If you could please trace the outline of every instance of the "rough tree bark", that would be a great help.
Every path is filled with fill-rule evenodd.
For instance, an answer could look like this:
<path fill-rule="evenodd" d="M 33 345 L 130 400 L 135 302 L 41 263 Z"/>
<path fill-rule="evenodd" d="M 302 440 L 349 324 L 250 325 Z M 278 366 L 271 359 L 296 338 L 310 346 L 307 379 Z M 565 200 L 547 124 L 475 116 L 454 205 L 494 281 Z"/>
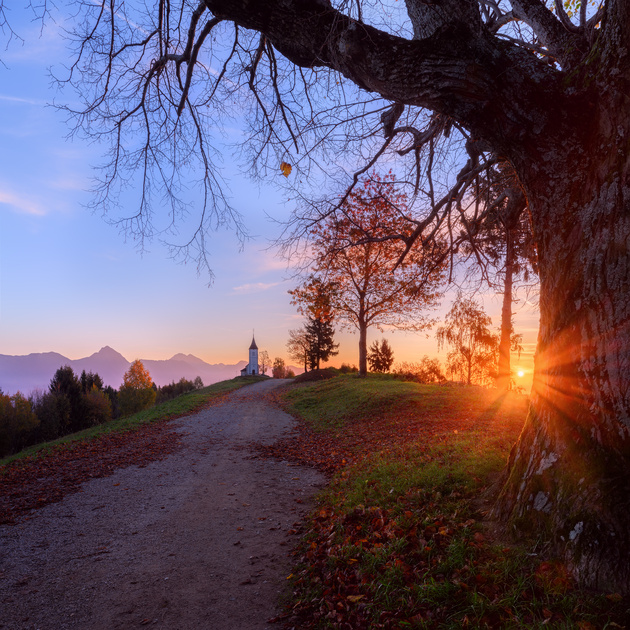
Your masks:
<path fill-rule="evenodd" d="M 541 318 L 530 413 L 524 431 L 510 458 L 509 475 L 496 510 L 515 531 L 543 532 L 564 554 L 575 577 L 582 583 L 595 587 L 630 591 L 630 531 L 627 518 L 630 501 L 630 302 L 628 298 L 630 286 L 630 199 L 627 134 L 630 129 L 626 104 L 622 108 L 616 89 L 606 96 L 602 85 L 602 93 L 585 98 L 582 105 L 590 111 L 590 129 L 585 138 L 577 130 L 563 143 L 558 139 L 540 156 L 553 170 L 519 168 L 533 208 L 541 284 Z"/>

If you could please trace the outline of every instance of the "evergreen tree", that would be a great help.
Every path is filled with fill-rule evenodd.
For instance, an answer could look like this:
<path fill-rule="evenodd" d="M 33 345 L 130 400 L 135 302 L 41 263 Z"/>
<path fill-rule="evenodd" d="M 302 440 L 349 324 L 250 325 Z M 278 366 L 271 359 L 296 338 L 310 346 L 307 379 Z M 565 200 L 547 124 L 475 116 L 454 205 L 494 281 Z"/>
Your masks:
<path fill-rule="evenodd" d="M 384 373 L 389 372 L 394 360 L 393 350 L 386 339 L 383 339 L 379 347 L 379 344 L 377 340 L 370 346 L 367 357 L 368 362 L 370 366 L 370 371 L 375 372 Z"/>
<path fill-rule="evenodd" d="M 305 325 L 305 329 L 309 344 L 308 359 L 309 369 L 320 369 L 320 362 L 327 362 L 329 358 L 338 354 L 338 344 L 334 344 L 334 329 L 331 317 L 311 315 Z"/>
<path fill-rule="evenodd" d="M 97 373 L 87 372 L 83 370 L 80 377 L 80 381 L 83 394 L 88 394 L 95 386 L 98 391 L 102 390 L 104 385 L 101 377 Z"/>
<path fill-rule="evenodd" d="M 84 419 L 86 408 L 81 383 L 71 367 L 66 365 L 59 368 L 54 375 L 49 387 L 50 393 L 61 399 L 65 399 L 68 404 L 60 403 L 62 408 L 68 408 L 69 412 L 67 416 L 64 414 L 59 428 L 60 436 L 77 431 L 84 428 Z"/>
<path fill-rule="evenodd" d="M 118 391 L 109 385 L 104 387 L 103 391 L 110 401 L 113 419 L 120 417 L 120 412 L 118 396 Z"/>

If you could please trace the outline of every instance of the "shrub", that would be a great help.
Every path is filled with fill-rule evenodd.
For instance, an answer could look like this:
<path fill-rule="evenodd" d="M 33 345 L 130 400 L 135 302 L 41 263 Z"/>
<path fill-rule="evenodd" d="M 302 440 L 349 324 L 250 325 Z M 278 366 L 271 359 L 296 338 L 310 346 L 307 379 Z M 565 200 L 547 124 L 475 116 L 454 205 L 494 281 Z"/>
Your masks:
<path fill-rule="evenodd" d="M 339 371 L 343 374 L 354 373 L 358 372 L 358 368 L 355 366 L 350 366 L 349 364 L 343 363 L 339 369 Z"/>
<path fill-rule="evenodd" d="M 420 362 L 403 362 L 395 367 L 394 374 L 404 380 L 428 384 L 433 383 L 442 383 L 446 382 L 446 378 L 442 370 L 441 364 L 437 358 L 430 358 L 425 355 Z"/>
<path fill-rule="evenodd" d="M 295 378 L 295 382 L 298 383 L 318 381 L 330 379 L 339 375 L 339 371 L 334 368 L 329 367 L 329 368 L 318 369 L 303 373 Z"/>

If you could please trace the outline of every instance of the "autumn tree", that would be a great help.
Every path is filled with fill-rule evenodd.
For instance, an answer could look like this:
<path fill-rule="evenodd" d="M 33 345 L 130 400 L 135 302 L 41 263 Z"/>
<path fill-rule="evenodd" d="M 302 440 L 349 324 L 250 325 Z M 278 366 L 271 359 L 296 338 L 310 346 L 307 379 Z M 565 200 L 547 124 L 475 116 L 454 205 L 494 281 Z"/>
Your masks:
<path fill-rule="evenodd" d="M 275 379 L 282 379 L 286 377 L 286 368 L 284 359 L 279 357 L 275 357 L 274 360 L 272 370 L 272 377 Z"/>
<path fill-rule="evenodd" d="M 289 339 L 286 345 L 289 357 L 303 365 L 305 373 L 307 370 L 308 372 L 309 362 L 310 341 L 306 331 L 302 326 L 302 328 L 289 330 Z"/>
<path fill-rule="evenodd" d="M 148 371 L 144 366 L 141 360 L 135 360 L 123 377 L 123 383 L 119 390 L 118 400 L 121 416 L 131 415 L 150 407 L 155 403 L 157 392 L 150 375 Z"/>
<path fill-rule="evenodd" d="M 271 361 L 267 350 L 262 350 L 259 355 L 259 373 L 264 375 L 271 365 Z"/>
<path fill-rule="evenodd" d="M 395 237 L 406 229 L 401 223 L 401 214 L 406 212 L 406 196 L 396 192 L 393 176 L 381 178 L 375 173 L 365 180 L 362 188 L 351 193 L 341 207 L 339 213 L 331 214 L 312 227 L 311 246 L 314 258 L 310 274 L 301 286 L 290 292 L 294 302 L 303 310 L 312 307 L 320 292 L 324 294 L 332 314 L 344 325 L 359 331 L 359 372 L 363 377 L 367 372 L 367 331 L 370 326 L 381 328 L 385 326 L 419 331 L 429 325 L 427 310 L 434 306 L 441 295 L 440 288 L 444 278 L 443 251 L 435 241 L 425 247 L 415 248 L 402 257 L 406 245 Z M 326 288 L 320 291 L 312 289 L 316 285 Z"/>
<path fill-rule="evenodd" d="M 384 373 L 389 372 L 394 360 L 393 350 L 386 339 L 382 339 L 380 345 L 377 340 L 373 342 L 368 351 L 367 359 L 370 366 L 370 370 L 374 372 Z"/>
<path fill-rule="evenodd" d="M 176 195 L 190 172 L 201 181 L 200 228 L 177 251 L 207 265 L 205 236 L 215 225 L 242 227 L 222 192 L 210 134 L 221 131 L 220 116 L 244 105 L 248 118 L 246 146 L 256 174 L 291 163 L 305 172 L 337 155 L 342 166 L 359 161 L 355 175 L 382 160 L 396 161 L 415 193 L 428 199 L 426 216 L 415 220 L 416 231 L 402 238 L 410 251 L 429 234 L 449 227 L 467 182 L 471 185 L 487 157 L 508 160 L 528 201 L 540 275 L 540 328 L 533 391 L 527 425 L 510 460 L 509 473 L 496 512 L 514 531 L 546 532 L 552 547 L 563 553 L 574 577 L 583 585 L 630 593 L 630 535 L 626 507 L 630 498 L 630 299 L 630 231 L 628 82 L 630 78 L 630 4 L 625 0 L 602 0 L 597 4 L 540 0 L 453 0 L 386 2 L 309 0 L 205 0 L 197 5 L 181 0 L 157 0 L 155 4 L 114 1 L 108 4 L 80 2 L 75 38 L 77 55 L 69 77 L 84 105 L 71 111 L 79 130 L 113 142 L 95 206 L 114 209 L 118 190 L 138 190 L 138 205 L 121 224 L 140 239 L 155 233 L 152 194 L 162 189 L 174 217 L 187 210 L 186 200 Z M 431 175 L 446 145 L 459 142 L 469 158 L 442 197 Z M 327 160 L 308 163 L 321 149 Z"/>
<path fill-rule="evenodd" d="M 493 320 L 483 311 L 480 304 L 471 298 L 464 298 L 460 293 L 445 318 L 445 324 L 437 330 L 437 337 L 439 349 L 445 346 L 451 348 L 447 358 L 447 367 L 448 371 L 459 376 L 468 385 L 474 383 L 485 384 L 496 377 L 496 353 L 498 346 L 497 336 L 489 330 Z"/>

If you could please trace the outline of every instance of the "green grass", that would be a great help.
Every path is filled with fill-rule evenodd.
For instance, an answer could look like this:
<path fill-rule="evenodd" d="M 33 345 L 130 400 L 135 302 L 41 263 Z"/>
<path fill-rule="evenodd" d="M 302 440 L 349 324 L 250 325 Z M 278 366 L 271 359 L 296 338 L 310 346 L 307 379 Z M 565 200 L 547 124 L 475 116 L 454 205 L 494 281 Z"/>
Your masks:
<path fill-rule="evenodd" d="M 630 602 L 611 596 L 599 595 L 574 588 L 561 561 L 546 557 L 540 540 L 524 540 L 517 544 L 490 528 L 487 513 L 499 487 L 496 483 L 524 420 L 525 401 L 516 397 L 496 400 L 486 389 L 428 386 L 375 377 L 363 380 L 352 376 L 295 388 L 286 395 L 289 407 L 320 433 L 333 433 L 340 444 L 348 433 L 366 430 L 361 459 L 342 470 L 319 496 L 317 508 L 308 520 L 291 581 L 293 591 L 287 608 L 289 623 L 304 630 L 342 627 L 403 629 L 516 628 L 620 628 L 630 616 Z M 420 430 L 425 423 L 433 429 L 428 435 Z M 434 432 L 442 424 L 445 432 Z M 376 440 L 367 431 L 378 433 Z"/>
<path fill-rule="evenodd" d="M 130 416 L 121 418 L 74 433 L 62 437 L 52 441 L 38 444 L 30 447 L 16 454 L 0 459 L 0 468 L 16 460 L 39 454 L 47 454 L 54 447 L 93 439 L 102 435 L 133 430 L 154 422 L 163 421 L 193 412 L 204 405 L 221 396 L 249 384 L 264 380 L 264 377 L 248 376 L 219 382 L 183 395 Z"/>
<path fill-rule="evenodd" d="M 442 388 L 434 385 L 419 386 L 413 383 L 405 382 L 387 376 L 369 375 L 365 378 L 360 378 L 355 373 L 294 388 L 284 396 L 291 412 L 303 418 L 318 432 L 342 427 L 349 421 L 356 419 L 357 415 L 367 417 L 392 406 L 402 406 L 409 402 L 425 401 L 427 408 L 431 407 L 435 396 L 440 397 Z"/>

